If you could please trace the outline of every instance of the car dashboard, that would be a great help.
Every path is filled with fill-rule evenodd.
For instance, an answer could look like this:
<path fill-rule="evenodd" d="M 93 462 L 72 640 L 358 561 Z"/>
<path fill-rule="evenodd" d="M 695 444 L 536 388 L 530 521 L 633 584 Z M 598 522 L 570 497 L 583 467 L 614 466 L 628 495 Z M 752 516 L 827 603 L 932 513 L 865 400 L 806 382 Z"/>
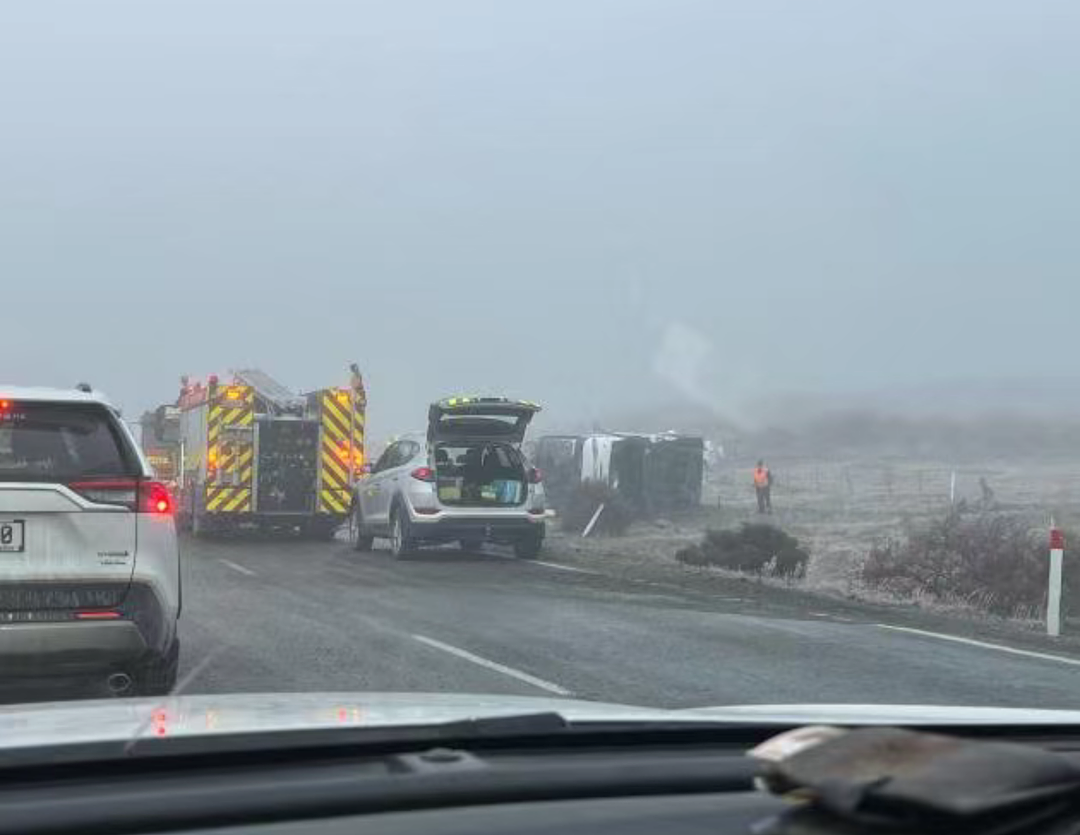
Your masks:
<path fill-rule="evenodd" d="M 169 832 L 262 835 L 364 833 L 443 835 L 490 833 L 664 833 L 739 833 L 755 831 L 790 805 L 755 789 L 756 763 L 745 755 L 749 749 L 787 727 L 721 728 L 670 729 L 645 733 L 587 732 L 521 739 L 440 740 L 437 744 L 328 745 L 269 747 L 264 743 L 246 750 L 204 749 L 195 741 L 177 740 L 92 762 L 85 754 L 65 752 L 38 765 L 0 764 L 0 833 L 132 833 Z M 1061 751 L 1075 752 L 1077 740 L 1034 728 L 1021 731 L 1012 739 Z"/>

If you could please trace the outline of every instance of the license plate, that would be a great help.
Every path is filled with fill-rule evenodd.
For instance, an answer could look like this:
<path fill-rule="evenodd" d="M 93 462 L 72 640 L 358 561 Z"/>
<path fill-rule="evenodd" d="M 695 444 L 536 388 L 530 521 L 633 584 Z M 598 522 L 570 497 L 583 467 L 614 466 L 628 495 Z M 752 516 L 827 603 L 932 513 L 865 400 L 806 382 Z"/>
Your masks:
<path fill-rule="evenodd" d="M 20 552 L 24 551 L 24 532 L 25 524 L 23 520 L 14 520 L 10 521 L 0 521 L 0 552 Z"/>

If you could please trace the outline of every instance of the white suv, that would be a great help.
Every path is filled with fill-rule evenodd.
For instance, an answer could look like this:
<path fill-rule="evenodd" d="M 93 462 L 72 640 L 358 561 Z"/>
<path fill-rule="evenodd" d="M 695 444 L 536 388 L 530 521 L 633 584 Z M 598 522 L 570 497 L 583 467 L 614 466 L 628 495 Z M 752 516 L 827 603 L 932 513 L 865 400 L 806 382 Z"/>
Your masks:
<path fill-rule="evenodd" d="M 519 558 L 531 559 L 539 556 L 545 533 L 545 499 L 539 471 L 529 465 L 520 449 L 527 426 L 540 407 L 533 403 L 498 397 L 447 398 L 430 405 L 427 434 L 404 435 L 388 446 L 369 474 L 355 485 L 349 520 L 350 539 L 357 550 L 370 550 L 375 536 L 389 537 L 393 556 L 404 557 L 420 545 L 457 541 L 465 550 L 474 550 L 487 542 L 512 545 Z"/>
<path fill-rule="evenodd" d="M 175 684 L 179 652 L 177 625 L 181 600 L 178 546 L 170 492 L 158 482 L 116 409 L 86 386 L 76 390 L 26 389 L 0 386 L 0 682 L 6 685 L 42 679 L 97 679 L 114 693 L 155 694 L 168 692 Z"/>

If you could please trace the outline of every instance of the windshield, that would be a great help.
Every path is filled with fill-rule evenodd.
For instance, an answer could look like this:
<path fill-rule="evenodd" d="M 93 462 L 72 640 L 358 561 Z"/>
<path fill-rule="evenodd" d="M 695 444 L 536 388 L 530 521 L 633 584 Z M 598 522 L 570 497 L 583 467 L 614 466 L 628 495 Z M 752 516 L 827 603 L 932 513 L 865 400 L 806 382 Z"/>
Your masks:
<path fill-rule="evenodd" d="M 13 482 L 24 481 L 69 481 L 87 477 L 131 477 L 139 474 L 134 458 L 112 415 L 101 405 L 84 406 L 67 404 L 3 401 L 0 405 L 0 480 Z"/>
<path fill-rule="evenodd" d="M 858 0 L 401 0 L 397 2 L 53 0 L 6 4 L 0 15 L 0 99 L 0 558 L 0 703 L 10 708 L 194 695 L 265 715 L 303 693 L 305 723 L 394 721 L 551 709 L 582 702 L 646 709 L 825 706 L 887 718 L 896 707 L 1080 709 L 1080 374 L 1074 366 L 1080 257 L 1070 225 L 1078 215 L 1077 4 L 1053 0 L 869 3 Z"/>

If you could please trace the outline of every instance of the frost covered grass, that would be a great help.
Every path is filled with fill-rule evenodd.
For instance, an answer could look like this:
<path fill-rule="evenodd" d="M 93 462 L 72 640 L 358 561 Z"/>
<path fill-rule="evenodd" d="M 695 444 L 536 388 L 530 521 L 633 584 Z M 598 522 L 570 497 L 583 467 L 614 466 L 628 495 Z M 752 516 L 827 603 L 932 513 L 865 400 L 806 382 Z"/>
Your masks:
<path fill-rule="evenodd" d="M 981 480 L 992 489 L 993 511 L 1024 518 L 1031 527 L 1036 558 L 1025 562 L 1025 571 L 1041 583 L 1043 539 L 1051 515 L 1063 526 L 1080 529 L 1080 458 L 1072 462 L 996 462 L 954 468 L 945 462 L 886 459 L 819 460 L 802 458 L 769 460 L 776 479 L 773 496 L 775 514 L 763 520 L 796 538 L 811 557 L 801 578 L 754 576 L 751 581 L 764 587 L 797 588 L 820 595 L 879 604 L 902 604 L 932 611 L 972 614 L 990 612 L 1021 622 L 1038 622 L 1042 603 L 1031 596 L 1006 603 L 1000 595 L 968 585 L 928 590 L 912 582 L 879 582 L 866 578 L 864 570 L 873 551 L 933 524 L 950 513 L 951 473 L 956 472 L 954 503 L 976 514 L 985 496 Z M 708 576 L 743 581 L 745 574 L 720 567 L 683 565 L 675 561 L 676 552 L 700 543 L 707 529 L 737 530 L 743 522 L 760 522 L 749 474 L 754 460 L 728 461 L 708 473 L 703 508 L 671 518 L 633 523 L 624 534 L 593 541 L 555 531 L 548 546 L 554 551 L 565 553 L 577 564 L 602 566 L 606 572 L 655 577 Z"/>

